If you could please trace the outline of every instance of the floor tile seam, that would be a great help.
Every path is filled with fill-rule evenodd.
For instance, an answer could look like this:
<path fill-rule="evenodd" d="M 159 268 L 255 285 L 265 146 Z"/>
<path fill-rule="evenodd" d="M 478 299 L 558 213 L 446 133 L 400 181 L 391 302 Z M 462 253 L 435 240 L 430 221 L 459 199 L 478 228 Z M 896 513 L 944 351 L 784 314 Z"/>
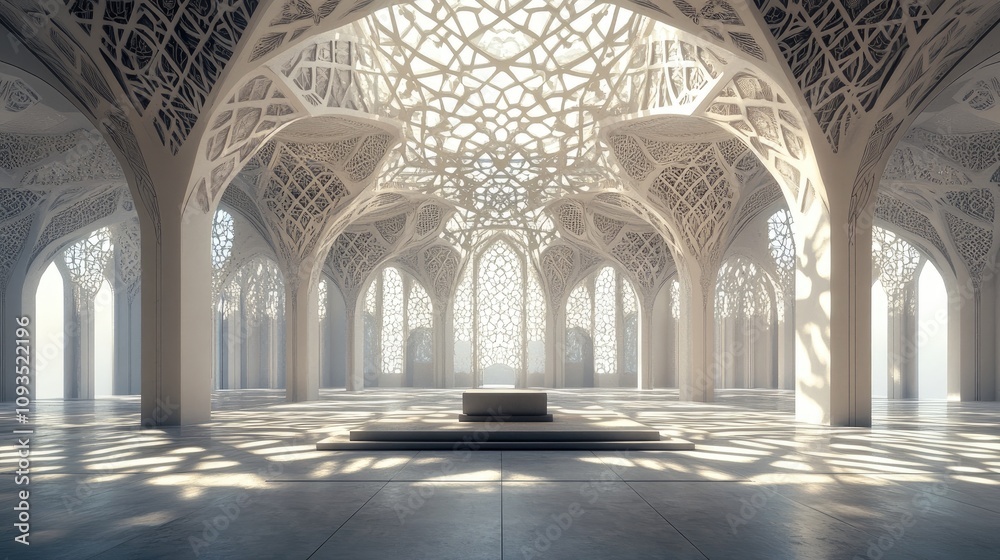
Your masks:
<path fill-rule="evenodd" d="M 939 496 L 939 497 L 958 503 L 959 503 L 985 511 L 998 515 L 1000 515 L 1000 509 L 994 509 L 943 495 Z M 880 479 L 905 488 L 911 489 L 915 488 L 908 482 L 888 479 Z M 962 490 L 952 489 L 952 491 L 967 496 L 971 496 L 970 493 Z"/>
<path fill-rule="evenodd" d="M 787 501 L 801 506 L 821 514 L 822 515 L 846 525 L 869 536 L 876 537 L 881 536 L 878 534 L 873 534 L 870 530 L 866 529 L 839 517 L 836 515 L 819 509 L 811 505 L 798 500 L 792 497 L 784 495 L 780 491 L 776 491 L 776 494 L 781 498 Z"/>
<path fill-rule="evenodd" d="M 626 481 L 623 480 L 627 487 L 653 511 L 657 515 L 692 546 L 706 560 L 710 560 L 707 554 L 706 554 L 686 535 L 668 519 L 630 484 Z"/>
<path fill-rule="evenodd" d="M 499 483 L 500 479 L 482 480 L 440 480 L 418 479 L 383 479 L 268 479 L 264 482 L 271 483 L 335 483 L 339 484 L 346 483 L 419 483 L 444 484 L 468 484 Z"/>
<path fill-rule="evenodd" d="M 76 496 L 75 492 L 63 492 L 60 497 L 65 505 L 67 496 L 74 497 L 82 502 L 86 502 L 92 498 L 106 494 L 117 490 L 132 489 L 136 486 L 147 482 L 156 476 L 149 476 L 136 480 L 125 481 L 123 484 L 117 485 L 113 483 L 105 483 L 97 482 L 90 485 L 105 487 L 98 490 L 91 490 L 84 499 Z M 53 519 L 60 520 L 65 517 L 78 515 L 87 511 L 86 506 L 73 510 L 66 510 L 62 508 L 58 511 L 50 514 L 48 519 Z M 75 482 L 69 490 L 74 490 L 80 487 L 80 482 Z M 103 509 L 106 505 L 98 504 L 98 506 L 92 506 Z M 43 499 L 55 496 L 46 496 L 40 499 Z M 46 482 L 40 482 L 42 485 Z"/>
<path fill-rule="evenodd" d="M 86 557 L 86 560 L 97 559 L 116 548 L 123 546 L 131 542 L 144 536 L 145 533 L 151 531 L 158 531 L 165 527 L 189 516 L 194 514 L 195 512 L 215 507 L 213 504 L 209 506 L 195 507 L 185 508 L 182 512 L 175 517 L 154 527 L 146 527 L 137 534 L 101 550 L 93 555 Z"/>
<path fill-rule="evenodd" d="M 379 495 L 391 481 L 384 481 L 381 487 L 377 490 L 345 520 L 312 552 L 306 556 L 306 560 L 310 559 L 314 556 L 348 523 L 369 503 L 378 495 Z"/>
<path fill-rule="evenodd" d="M 403 465 L 398 468 L 390 477 L 386 482 L 393 482 L 396 476 L 405 471 L 405 470 L 411 463 L 415 459 L 424 452 L 418 449 L 415 453 L 412 453 Z"/>
<path fill-rule="evenodd" d="M 392 481 L 391 477 L 389 480 L 376 482 L 383 482 L 379 489 L 375 492 L 360 506 L 342 523 L 310 554 L 305 558 L 308 560 L 314 556 L 320 550 L 348 523 L 369 503 L 384 490 L 387 485 Z M 408 460 L 403 465 L 393 476 L 406 468 L 419 453 L 419 452 L 410 456 Z"/>

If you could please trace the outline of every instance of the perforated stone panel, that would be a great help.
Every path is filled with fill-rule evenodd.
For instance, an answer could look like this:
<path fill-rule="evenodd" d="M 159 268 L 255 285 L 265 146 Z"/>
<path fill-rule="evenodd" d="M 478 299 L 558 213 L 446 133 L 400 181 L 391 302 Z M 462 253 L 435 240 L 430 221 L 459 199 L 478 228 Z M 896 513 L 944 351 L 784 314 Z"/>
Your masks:
<path fill-rule="evenodd" d="M 169 0 L 146 2 L 107 0 L 75 0 L 68 5 L 68 11 L 84 33 L 99 42 L 104 60 L 114 62 L 115 77 L 141 114 L 149 113 L 160 141 L 176 154 L 197 122 L 208 97 L 229 61 L 258 4 L 258 0 L 228 0 L 224 1 L 196 0 L 185 3 Z"/>
<path fill-rule="evenodd" d="M 877 272 L 881 285 L 887 296 L 889 305 L 894 308 L 902 309 L 906 303 L 904 290 L 914 282 L 916 275 L 916 271 L 922 260 L 922 255 L 913 245 L 889 231 L 875 226 L 872 235 L 873 244 L 872 248 L 873 262 L 873 269 Z"/>
<path fill-rule="evenodd" d="M 987 257 L 992 247 L 993 239 L 993 230 L 978 226 L 949 212 L 945 212 L 944 217 L 953 241 L 961 258 L 968 270 L 972 281 L 978 286 L 982 281 L 983 273 L 989 263 Z"/>
<path fill-rule="evenodd" d="M 109 228 L 101 228 L 67 248 L 64 253 L 64 259 L 69 272 L 70 280 L 75 288 L 79 290 L 81 300 L 93 299 L 101 287 L 106 278 L 106 272 L 110 261 L 113 256 L 113 248 Z"/>

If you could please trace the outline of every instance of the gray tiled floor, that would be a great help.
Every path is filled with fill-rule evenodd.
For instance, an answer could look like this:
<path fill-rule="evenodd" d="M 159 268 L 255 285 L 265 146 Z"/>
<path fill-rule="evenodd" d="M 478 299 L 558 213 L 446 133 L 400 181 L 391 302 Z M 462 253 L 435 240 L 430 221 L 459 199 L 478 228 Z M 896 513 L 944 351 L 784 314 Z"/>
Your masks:
<path fill-rule="evenodd" d="M 277 390 L 217 393 L 212 423 L 180 429 L 138 431 L 138 398 L 38 403 L 33 418 L 30 549 L 13 543 L 14 446 L 0 449 L 0 558 L 204 558 L 571 559 L 692 558 L 995 559 L 1000 557 L 1000 403 L 929 403 L 876 401 L 874 429 L 827 428 L 795 424 L 791 394 L 771 391 L 720 391 L 714 404 L 680 403 L 672 391 L 550 391 L 552 412 L 597 406 L 601 413 L 622 414 L 699 445 L 689 452 L 317 452 L 314 442 L 382 417 L 405 422 L 428 414 L 455 415 L 460 407 L 460 391 L 379 391 L 356 394 L 324 390 L 322 401 L 288 405 Z M 0 404 L 0 431 L 14 430 L 12 406 Z"/>

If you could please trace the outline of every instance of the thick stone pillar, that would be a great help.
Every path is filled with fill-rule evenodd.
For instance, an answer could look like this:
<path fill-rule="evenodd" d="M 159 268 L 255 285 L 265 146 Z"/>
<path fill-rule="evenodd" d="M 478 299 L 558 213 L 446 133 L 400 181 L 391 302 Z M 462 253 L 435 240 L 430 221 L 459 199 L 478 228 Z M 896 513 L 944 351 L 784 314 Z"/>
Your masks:
<path fill-rule="evenodd" d="M 244 377 L 247 365 L 245 360 L 246 322 L 246 309 L 240 304 L 244 297 L 240 294 L 238 302 L 228 305 L 229 309 L 223 313 L 225 327 L 223 343 L 225 347 L 225 368 L 222 374 L 226 381 L 226 387 L 233 388 L 238 385 L 238 381 Z"/>
<path fill-rule="evenodd" d="M 565 362 L 566 318 L 565 305 L 560 305 L 550 314 L 551 327 L 546 330 L 546 345 L 547 351 L 546 362 L 546 386 L 554 388 L 565 387 Z"/>
<path fill-rule="evenodd" d="M 286 319 L 283 315 L 279 315 L 274 322 L 275 328 L 275 336 L 273 340 L 275 361 L 274 359 L 274 388 L 287 388 L 288 379 L 285 365 L 287 360 L 288 351 L 287 350 L 287 324 Z"/>
<path fill-rule="evenodd" d="M 111 274 L 107 279 L 114 291 L 114 341 L 112 391 L 113 395 L 139 395 L 141 386 L 141 328 L 140 235 L 138 219 L 130 219 L 111 228 L 111 240 L 113 245 Z"/>
<path fill-rule="evenodd" d="M 287 376 L 283 375 L 285 371 L 284 364 L 287 360 L 287 353 L 282 353 L 284 333 L 283 335 L 282 317 L 268 317 L 268 341 L 267 348 L 268 358 L 267 362 L 269 374 L 267 388 L 278 388 L 287 382 Z M 320 381 L 319 358 L 319 326 L 317 321 L 316 328 L 316 343 L 312 349 L 316 362 L 316 385 L 318 390 Z"/>
<path fill-rule="evenodd" d="M 260 309 L 254 309 L 251 314 L 249 305 L 247 301 L 247 292 L 250 288 L 250 283 L 246 281 L 240 290 L 240 297 L 239 306 L 234 314 L 233 324 L 236 328 L 230 329 L 230 335 L 233 339 L 233 354 L 236 358 L 230 372 L 228 389 L 238 389 L 243 387 L 243 380 L 249 377 L 253 363 L 250 346 L 250 339 L 253 334 L 255 323 L 254 316 Z"/>
<path fill-rule="evenodd" d="M 239 342 L 241 349 L 241 358 L 242 367 L 234 372 L 229 387 L 234 389 L 251 387 L 256 385 L 263 374 L 264 368 L 261 360 L 262 330 L 262 317 L 263 310 L 258 308 L 252 311 L 243 332 L 244 333 Z"/>
<path fill-rule="evenodd" d="M 751 355 L 755 388 L 770 389 L 777 389 L 777 378 L 773 351 L 774 329 L 771 322 L 771 315 L 756 315 L 751 320 L 752 328 Z"/>
<path fill-rule="evenodd" d="M 79 385 L 81 354 L 79 337 L 82 329 L 77 300 L 78 293 L 67 269 L 61 258 L 57 257 L 56 266 L 62 276 L 63 284 L 63 308 L 64 312 L 63 335 L 63 398 L 68 399 L 78 398 L 80 392 Z"/>
<path fill-rule="evenodd" d="M 638 311 L 639 324 L 638 335 L 638 389 L 650 389 L 654 387 L 653 344 L 654 344 L 653 331 L 653 315 L 652 306 L 640 305 Z"/>
<path fill-rule="evenodd" d="M 796 418 L 802 422 L 840 426 L 871 426 L 871 312 L 872 232 L 870 220 L 859 220 L 853 223 L 848 218 L 849 200 L 834 199 L 830 209 L 818 198 L 808 195 L 808 206 L 795 220 L 796 247 L 797 253 L 795 319 L 796 345 Z"/>
<path fill-rule="evenodd" d="M 748 354 L 750 350 L 746 343 L 749 338 L 746 328 L 746 319 L 734 315 L 717 321 L 716 338 L 716 351 L 718 372 L 715 381 L 724 388 L 746 389 L 752 387 L 750 380 L 750 370 L 748 366 Z"/>
<path fill-rule="evenodd" d="M 979 279 L 960 281 L 959 289 L 950 295 L 949 324 L 949 360 L 958 377 L 949 377 L 949 398 L 964 401 L 991 401 L 997 399 L 996 344 L 997 337 L 996 320 L 996 277 L 992 275 Z"/>
<path fill-rule="evenodd" d="M 672 314 L 671 282 L 669 279 L 661 288 L 655 298 L 651 310 L 650 355 L 651 365 L 651 388 L 659 389 L 676 387 L 676 353 L 675 344 L 676 330 L 672 324 L 674 320 Z"/>
<path fill-rule="evenodd" d="M 13 270 L 5 286 L 0 282 L 0 319 L 3 323 L 0 327 L 0 334 L 3 338 L 0 342 L 1 355 L 6 361 L 6 375 L 0 375 L 0 401 L 13 402 L 17 398 L 14 371 L 17 348 L 17 340 L 22 337 L 17 336 L 18 319 L 23 316 L 27 316 L 29 320 L 28 328 L 31 335 L 34 355 L 28 364 L 32 383 L 35 387 L 31 393 L 37 393 L 37 378 L 36 373 L 39 360 L 52 359 L 46 357 L 54 348 L 53 342 L 64 345 L 64 341 L 49 341 L 38 338 L 38 332 L 36 323 L 35 302 L 37 282 L 33 290 L 24 290 L 26 275 L 22 272 Z M 63 273 L 64 286 L 69 289 Z"/>
<path fill-rule="evenodd" d="M 346 390 L 351 391 L 361 391 L 365 389 L 364 354 L 364 314 L 356 313 L 357 302 L 347 304 L 347 323 L 348 327 L 347 342 L 347 350 L 345 354 L 347 367 L 346 376 Z"/>
<path fill-rule="evenodd" d="M 900 301 L 890 301 L 887 320 L 888 328 L 888 398 L 893 399 L 918 398 L 918 379 L 917 381 L 918 363 L 917 340 L 917 287 L 915 278 L 900 289 L 896 299 Z"/>
<path fill-rule="evenodd" d="M 687 292 L 688 298 L 682 298 L 681 318 L 686 320 L 682 332 L 682 345 L 681 364 L 678 379 L 681 401 L 708 402 L 714 401 L 715 380 L 717 369 L 715 354 L 714 287 L 715 281 L 702 283 L 700 274 L 690 274 L 691 278 L 682 282 L 682 290 Z"/>
<path fill-rule="evenodd" d="M 979 310 L 977 314 L 979 335 L 977 339 L 978 369 L 978 377 L 976 381 L 978 388 L 978 395 L 977 400 L 986 401 L 994 401 L 998 400 L 997 391 L 997 349 L 995 343 L 997 339 L 997 317 L 995 313 L 998 298 L 997 293 L 998 279 L 996 275 L 988 273 L 981 279 L 979 292 Z"/>
<path fill-rule="evenodd" d="M 433 346 L 433 372 L 434 386 L 438 388 L 453 387 L 453 376 L 450 384 L 448 372 L 452 371 L 453 353 L 449 351 L 448 341 L 453 340 L 452 323 L 446 302 L 432 302 L 433 318 L 432 334 Z"/>
<path fill-rule="evenodd" d="M 320 376 L 320 388 L 333 387 L 332 376 L 332 367 L 330 351 L 333 344 L 331 309 L 331 305 L 332 299 L 329 287 L 329 282 L 326 282 L 326 289 L 319 292 L 319 303 L 321 310 L 319 317 L 318 331 L 319 341 L 318 355 Z"/>
<path fill-rule="evenodd" d="M 753 343 L 755 338 L 753 330 L 752 318 L 744 316 L 736 316 L 726 321 L 732 328 L 727 332 L 731 337 L 732 345 L 728 347 L 728 353 L 732 355 L 733 377 L 734 387 L 745 388 L 759 388 L 755 379 L 755 371 L 753 366 L 754 358 L 754 350 Z"/>
<path fill-rule="evenodd" d="M 346 318 L 347 314 L 343 297 L 336 285 L 328 280 L 328 305 L 327 309 L 330 331 L 329 346 L 325 349 L 329 364 L 331 379 L 331 386 L 341 388 L 346 387 L 346 374 L 348 370 L 347 357 L 347 348 L 349 344 L 349 338 L 350 326 Z"/>
<path fill-rule="evenodd" d="M 141 368 L 140 362 L 141 352 L 141 311 L 138 299 L 130 297 L 125 286 L 121 286 L 116 281 L 114 305 L 114 323 L 115 337 L 113 383 L 113 395 L 135 395 L 140 394 Z"/>
<path fill-rule="evenodd" d="M 778 319 L 776 336 L 778 381 L 777 388 L 784 390 L 792 390 L 796 389 L 795 372 L 796 335 L 794 330 L 795 326 L 795 311 L 794 300 L 786 298 L 783 303 L 783 316 Z"/>
<path fill-rule="evenodd" d="M 64 325 L 64 397 L 68 399 L 95 399 L 95 350 L 94 343 L 95 321 L 95 309 L 94 298 L 71 279 L 69 273 L 64 276 L 65 288 L 64 293 L 65 316 Z"/>
<path fill-rule="evenodd" d="M 142 384 L 141 415 L 144 425 L 186 425 L 204 422 L 210 419 L 213 350 L 211 288 L 212 284 L 211 241 L 212 213 L 191 208 L 182 216 L 176 211 L 161 212 L 156 229 L 147 216 L 141 216 L 142 232 Z M 162 201 L 160 210 L 178 208 Z"/>
<path fill-rule="evenodd" d="M 285 331 L 287 349 L 285 356 L 285 384 L 288 402 L 299 402 L 319 399 L 319 349 L 318 282 L 313 278 L 310 270 L 303 270 L 299 276 L 287 275 L 285 279 Z"/>

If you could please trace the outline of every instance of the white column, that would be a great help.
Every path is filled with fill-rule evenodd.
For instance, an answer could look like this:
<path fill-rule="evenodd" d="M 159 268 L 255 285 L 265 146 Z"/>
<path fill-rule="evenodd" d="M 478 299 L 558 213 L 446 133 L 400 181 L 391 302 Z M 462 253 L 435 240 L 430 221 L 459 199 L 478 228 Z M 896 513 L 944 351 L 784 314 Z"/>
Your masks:
<path fill-rule="evenodd" d="M 307 270 L 300 276 L 287 275 L 285 279 L 285 319 L 286 337 L 285 378 L 287 401 L 298 402 L 319 399 L 319 359 L 317 351 L 319 342 L 318 333 L 319 320 L 318 315 L 318 283 Z"/>
<path fill-rule="evenodd" d="M 638 337 L 638 376 L 640 389 L 650 389 L 654 387 L 653 344 L 653 317 L 652 306 L 640 305 L 638 309 L 638 318 L 639 322 Z"/>
<path fill-rule="evenodd" d="M 454 377 L 448 374 L 453 370 L 453 357 L 454 353 L 449 342 L 454 340 L 453 333 L 453 326 L 448 307 L 447 302 L 434 302 L 432 308 L 434 320 L 432 331 L 434 353 L 433 357 L 434 375 L 434 387 L 445 388 L 454 387 Z"/>
<path fill-rule="evenodd" d="M 181 207 L 164 200 L 160 204 L 159 227 L 155 229 L 148 216 L 140 216 L 142 253 L 142 380 L 141 417 L 144 425 L 187 425 L 210 420 L 210 403 L 212 384 L 212 322 L 211 287 L 212 283 L 211 240 L 212 214 L 191 209 L 182 217 L 179 212 L 168 210 Z"/>
<path fill-rule="evenodd" d="M 958 374 L 957 378 L 949 378 L 949 396 L 964 401 L 989 401 L 997 399 L 996 358 L 996 278 L 991 276 L 980 280 L 960 282 L 960 289 L 951 297 L 949 313 L 949 358 Z"/>
<path fill-rule="evenodd" d="M 650 360 L 649 369 L 650 388 L 664 388 L 676 386 L 675 370 L 674 363 L 676 357 L 674 346 L 675 330 L 671 324 L 673 320 L 671 314 L 670 279 L 660 289 L 651 305 L 643 310 L 650 315 L 649 328 L 649 342 L 650 348 L 648 354 Z"/>
<path fill-rule="evenodd" d="M 715 350 L 714 293 L 714 280 L 706 285 L 702 284 L 700 274 L 696 272 L 689 274 L 690 279 L 684 281 L 682 288 L 689 296 L 682 302 L 681 317 L 686 322 L 682 330 L 682 346 L 681 363 L 678 379 L 681 401 L 712 402 L 714 398 L 716 367 Z"/>
<path fill-rule="evenodd" d="M 888 398 L 893 399 L 917 398 L 917 368 L 918 358 L 916 348 L 917 325 L 916 302 L 916 277 L 900 290 L 899 301 L 889 301 L 887 322 L 888 326 L 888 347 L 887 351 L 888 369 Z"/>
<path fill-rule="evenodd" d="M 872 233 L 870 220 L 849 228 L 848 211 L 849 200 L 833 200 L 838 205 L 829 210 L 818 198 L 813 198 L 805 212 L 796 217 L 795 227 L 797 256 L 795 317 L 796 347 L 796 418 L 802 422 L 840 426 L 871 426 L 871 317 Z"/>
<path fill-rule="evenodd" d="M 137 349 L 133 339 L 139 339 L 139 322 L 138 305 L 129 297 L 128 286 L 121 281 L 123 275 L 118 272 L 120 250 L 116 248 L 114 260 L 114 264 L 116 271 L 114 275 L 114 343 L 113 366 L 113 386 L 112 394 L 117 395 L 139 394 L 138 373 L 138 368 L 134 368 L 133 354 Z"/>
<path fill-rule="evenodd" d="M 13 402 L 17 397 L 14 370 L 17 351 L 17 329 L 19 328 L 18 319 L 23 316 L 27 316 L 29 320 L 28 329 L 31 336 L 32 352 L 36 353 L 31 358 L 28 363 L 32 383 L 37 383 L 35 375 L 38 360 L 42 357 L 45 350 L 51 344 L 38 338 L 38 332 L 36 324 L 35 302 L 37 286 L 37 281 L 33 289 L 24 290 L 26 276 L 23 267 L 15 267 L 11 271 L 5 288 L 0 294 L 0 318 L 4 322 L 0 327 L 2 356 L 5 361 L 6 374 L 0 376 L 0 401 Z M 67 283 L 67 275 L 61 270 L 66 294 L 71 293 L 71 285 Z"/>
<path fill-rule="evenodd" d="M 359 391 L 364 390 L 364 336 L 363 313 L 357 314 L 356 309 L 357 302 L 347 302 L 347 323 L 348 327 L 346 360 L 347 364 L 346 381 L 346 390 L 351 391 Z"/>
<path fill-rule="evenodd" d="M 546 385 L 555 388 L 565 387 L 566 318 L 565 305 L 561 305 L 551 313 L 550 318 L 552 322 L 546 333 L 547 363 L 547 380 Z"/>
<path fill-rule="evenodd" d="M 795 361 L 796 339 L 794 330 L 795 324 L 795 313 L 794 300 L 786 297 L 784 301 L 783 317 L 778 321 L 776 336 L 777 340 L 778 374 L 778 383 L 777 388 L 785 390 L 795 390 Z"/>

